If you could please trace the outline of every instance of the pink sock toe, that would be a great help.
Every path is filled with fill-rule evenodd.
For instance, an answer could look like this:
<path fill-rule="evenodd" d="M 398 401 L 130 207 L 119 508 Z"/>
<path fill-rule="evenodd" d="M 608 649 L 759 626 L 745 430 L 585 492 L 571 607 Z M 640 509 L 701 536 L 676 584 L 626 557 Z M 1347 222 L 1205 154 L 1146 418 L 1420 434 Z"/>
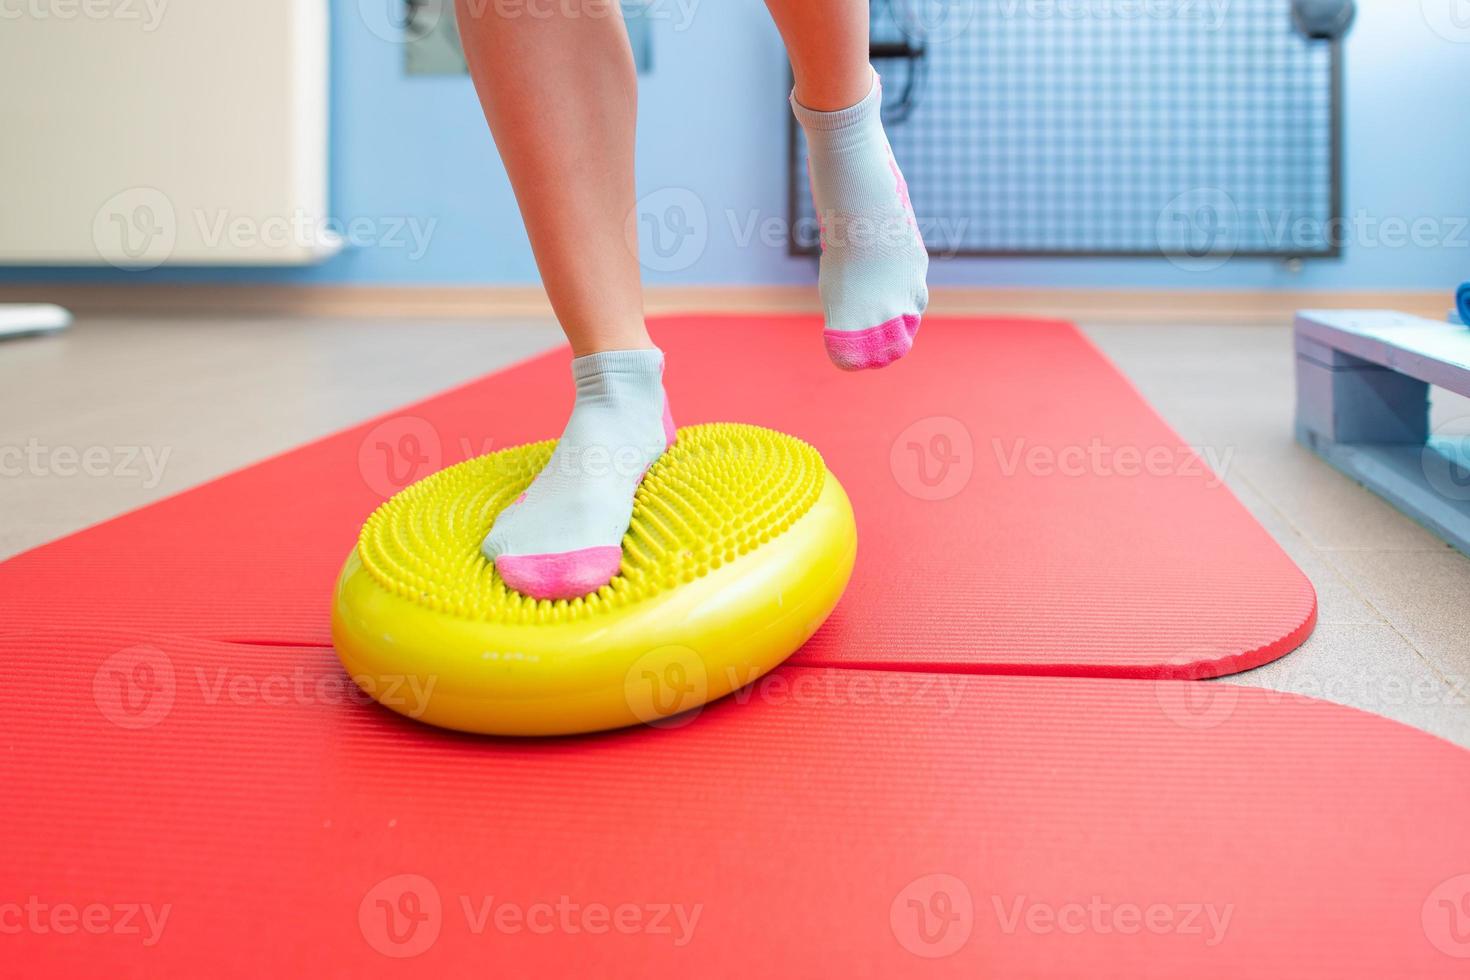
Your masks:
<path fill-rule="evenodd" d="M 501 555 L 494 560 L 496 570 L 507 585 L 516 591 L 536 599 L 570 599 L 589 594 L 611 581 L 619 572 L 622 558 L 621 547 L 590 547 L 562 553 L 520 556 Z"/>
<path fill-rule="evenodd" d="M 824 329 L 824 339 L 829 357 L 840 369 L 852 371 L 883 367 L 906 355 L 912 347 L 921 319 L 920 314 L 903 314 L 874 327 L 853 331 Z"/>

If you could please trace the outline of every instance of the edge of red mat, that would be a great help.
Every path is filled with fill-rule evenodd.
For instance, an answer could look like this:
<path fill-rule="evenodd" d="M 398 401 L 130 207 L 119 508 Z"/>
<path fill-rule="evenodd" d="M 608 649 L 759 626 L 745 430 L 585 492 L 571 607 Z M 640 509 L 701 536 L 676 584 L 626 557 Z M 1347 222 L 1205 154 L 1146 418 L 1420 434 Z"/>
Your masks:
<path fill-rule="evenodd" d="M 1127 665 L 1098 665 L 1069 662 L 1034 662 L 1025 664 L 984 660 L 918 659 L 905 661 L 859 656 L 833 663 L 819 656 L 807 663 L 802 650 L 793 655 L 796 665 L 971 674 L 1194 679 L 1221 676 L 1247 670 L 1278 659 L 1300 646 L 1316 626 L 1318 601 L 1314 585 L 1297 564 L 1285 556 L 1307 590 L 1301 597 L 1307 613 L 1299 622 L 1271 642 L 1210 657 L 1211 651 L 1194 650 L 1188 662 L 1157 661 Z M 472 378 L 402 406 L 391 407 L 374 416 L 265 457 L 176 492 L 122 512 L 7 559 L 19 559 L 118 520 L 162 505 L 211 484 L 311 449 L 321 443 L 371 429 L 375 424 L 413 412 L 422 406 L 484 383 L 484 378 L 565 354 L 565 345 L 558 346 L 508 362 L 486 376 Z M 979 318 L 938 317 L 939 321 L 985 322 L 1034 325 L 1068 332 L 1110 370 L 1159 427 L 1183 447 L 1186 443 L 1132 382 L 1092 340 L 1071 321 L 1054 318 L 994 316 Z M 731 325 L 750 318 L 731 314 L 681 314 L 650 318 L 655 329 L 685 330 L 692 320 Z M 261 637 L 244 638 L 208 636 L 220 641 L 312 646 L 326 646 L 299 639 L 279 640 Z M 1231 492 L 1232 500 L 1251 521 L 1260 525 Z M 801 317 L 773 318 L 795 324 Z"/>

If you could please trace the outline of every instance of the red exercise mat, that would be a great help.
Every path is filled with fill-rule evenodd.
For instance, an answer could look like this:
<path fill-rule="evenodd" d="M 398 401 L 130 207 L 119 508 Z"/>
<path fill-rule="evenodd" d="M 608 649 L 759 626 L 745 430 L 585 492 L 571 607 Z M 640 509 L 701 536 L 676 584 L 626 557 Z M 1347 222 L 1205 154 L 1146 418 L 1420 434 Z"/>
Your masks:
<path fill-rule="evenodd" d="M 834 370 L 821 350 L 819 322 L 809 317 L 678 317 L 655 322 L 655 337 L 668 354 L 667 384 L 676 421 L 743 421 L 783 430 L 815 444 L 848 490 L 856 510 L 860 542 L 857 568 L 846 596 L 828 625 L 792 661 L 805 664 L 1044 674 L 1199 677 L 1245 669 L 1281 656 L 1305 640 L 1315 619 L 1315 595 L 1308 580 L 1215 476 L 1072 325 L 1049 320 L 927 319 L 913 354 L 888 369 L 851 375 Z M 0 565 L 0 621 L 172 632 L 232 641 L 327 645 L 330 586 L 367 513 L 397 487 L 464 457 L 557 434 L 564 422 L 572 392 L 563 349 L 320 441 Z M 1223 464 L 1230 447 L 1204 447 Z"/>
<path fill-rule="evenodd" d="M 0 929 L 7 971 L 16 976 L 641 976 L 1119 976 L 1463 977 L 1470 950 L 1470 754 L 1414 730 L 1343 707 L 1258 690 L 1176 681 L 1006 677 L 787 667 L 672 728 L 520 742 L 458 735 L 420 726 L 349 694 L 330 650 L 114 633 L 61 632 L 0 637 L 7 678 L 0 726 L 5 792 Z"/>

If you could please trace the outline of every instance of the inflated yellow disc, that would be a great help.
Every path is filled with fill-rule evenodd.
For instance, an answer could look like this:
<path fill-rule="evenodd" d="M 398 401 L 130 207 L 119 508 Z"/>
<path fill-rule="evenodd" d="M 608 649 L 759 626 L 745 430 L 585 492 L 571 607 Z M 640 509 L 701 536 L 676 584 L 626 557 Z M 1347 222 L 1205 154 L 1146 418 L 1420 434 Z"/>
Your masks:
<path fill-rule="evenodd" d="M 857 548 L 849 499 L 814 448 L 790 436 L 749 425 L 710 424 L 681 428 L 676 444 L 650 469 L 637 492 L 620 575 L 593 595 L 568 601 L 534 600 L 509 589 L 478 549 L 496 515 L 522 492 L 550 457 L 555 441 L 512 448 L 454 465 L 403 490 L 372 513 L 342 571 L 335 594 L 333 637 L 340 659 L 362 689 L 393 710 L 435 725 L 481 733 L 517 735 L 567 734 L 666 721 L 751 682 L 797 650 L 828 616 L 849 581 Z"/>

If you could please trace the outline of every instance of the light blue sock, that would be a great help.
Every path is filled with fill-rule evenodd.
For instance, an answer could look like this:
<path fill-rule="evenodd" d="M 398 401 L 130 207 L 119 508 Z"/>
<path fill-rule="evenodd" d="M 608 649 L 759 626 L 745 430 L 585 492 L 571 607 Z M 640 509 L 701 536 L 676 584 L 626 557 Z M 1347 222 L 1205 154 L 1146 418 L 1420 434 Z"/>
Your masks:
<path fill-rule="evenodd" d="M 829 355 L 839 367 L 850 370 L 885 366 L 909 352 L 928 298 L 926 283 L 928 257 L 915 220 L 906 185 L 893 155 L 881 122 L 881 84 L 875 72 L 872 89 L 862 101 L 848 108 L 829 112 L 810 110 L 791 98 L 792 109 L 807 138 L 810 183 L 822 235 L 819 286 L 826 322 L 824 337 Z"/>
<path fill-rule="evenodd" d="M 538 599 L 568 599 L 588 594 L 611 581 L 621 567 L 621 542 L 631 522 L 634 494 L 646 471 L 674 441 L 675 433 L 662 383 L 663 355 L 658 349 L 607 351 L 575 358 L 571 364 L 577 395 L 571 417 L 548 463 L 524 494 L 497 517 L 481 548 L 509 587 Z"/>

